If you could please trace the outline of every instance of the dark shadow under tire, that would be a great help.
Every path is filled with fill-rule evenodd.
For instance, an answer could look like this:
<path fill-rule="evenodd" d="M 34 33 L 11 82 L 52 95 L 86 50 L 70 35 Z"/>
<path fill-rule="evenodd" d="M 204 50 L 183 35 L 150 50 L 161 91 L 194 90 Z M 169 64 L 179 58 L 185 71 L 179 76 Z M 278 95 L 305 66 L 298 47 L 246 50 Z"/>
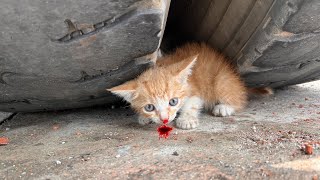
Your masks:
<path fill-rule="evenodd" d="M 232 62 L 238 67 L 241 74 L 250 87 L 265 86 L 278 87 L 296 84 L 315 80 L 320 78 L 320 14 L 319 9 L 320 5 L 320 1 L 316 0 L 228 0 L 224 1 L 214 0 L 205 0 L 201 1 L 193 0 L 177 0 L 172 2 L 163 45 L 164 49 L 172 49 L 176 46 L 188 41 L 205 41 L 229 57 Z"/>

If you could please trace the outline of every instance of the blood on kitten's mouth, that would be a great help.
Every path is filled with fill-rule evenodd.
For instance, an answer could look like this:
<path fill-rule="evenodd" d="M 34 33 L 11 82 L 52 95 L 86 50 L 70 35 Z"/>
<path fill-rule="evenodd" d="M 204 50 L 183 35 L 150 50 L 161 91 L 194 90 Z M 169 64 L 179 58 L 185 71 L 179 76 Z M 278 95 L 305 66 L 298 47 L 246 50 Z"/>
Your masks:
<path fill-rule="evenodd" d="M 167 138 L 169 137 L 170 133 L 173 129 L 172 127 L 165 125 L 168 123 L 168 119 L 164 119 L 166 120 L 163 120 L 164 125 L 163 125 L 159 127 L 158 128 L 157 130 L 159 134 L 159 139 L 162 138 L 168 139 Z"/>
<path fill-rule="evenodd" d="M 169 123 L 168 122 L 168 119 L 164 119 L 163 122 L 165 124 Z"/>

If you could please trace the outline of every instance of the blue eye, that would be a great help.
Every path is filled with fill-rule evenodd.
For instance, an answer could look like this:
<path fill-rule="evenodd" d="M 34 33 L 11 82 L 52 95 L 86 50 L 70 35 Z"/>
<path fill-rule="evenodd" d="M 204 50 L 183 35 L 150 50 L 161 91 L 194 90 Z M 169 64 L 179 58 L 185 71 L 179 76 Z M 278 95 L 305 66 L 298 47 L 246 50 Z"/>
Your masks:
<path fill-rule="evenodd" d="M 178 98 L 172 98 L 171 100 L 170 98 L 169 105 L 172 106 L 176 106 L 177 105 L 179 101 Z"/>
<path fill-rule="evenodd" d="M 144 108 L 147 112 L 151 112 L 155 110 L 155 106 L 152 104 L 146 104 L 148 105 L 144 106 Z"/>

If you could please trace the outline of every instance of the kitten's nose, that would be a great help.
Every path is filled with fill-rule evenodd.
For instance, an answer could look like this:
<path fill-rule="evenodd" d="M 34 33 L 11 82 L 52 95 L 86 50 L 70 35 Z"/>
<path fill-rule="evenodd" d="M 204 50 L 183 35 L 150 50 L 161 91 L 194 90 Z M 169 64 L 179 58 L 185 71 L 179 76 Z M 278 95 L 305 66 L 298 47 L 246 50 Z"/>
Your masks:
<path fill-rule="evenodd" d="M 164 124 L 168 123 L 168 118 L 169 120 L 168 113 L 166 112 L 161 112 L 160 115 L 160 119 Z"/>
<path fill-rule="evenodd" d="M 168 123 L 168 119 L 163 119 L 165 120 L 162 120 L 164 124 L 167 124 Z"/>

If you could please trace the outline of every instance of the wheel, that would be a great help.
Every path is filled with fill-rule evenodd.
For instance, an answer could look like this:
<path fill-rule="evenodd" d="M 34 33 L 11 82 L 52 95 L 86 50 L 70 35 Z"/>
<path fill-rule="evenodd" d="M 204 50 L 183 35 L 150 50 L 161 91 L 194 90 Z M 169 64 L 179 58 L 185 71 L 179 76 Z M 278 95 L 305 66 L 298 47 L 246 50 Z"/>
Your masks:
<path fill-rule="evenodd" d="M 124 0 L 120 1 L 108 0 L 98 0 L 88 1 L 84 0 L 70 1 L 30 1 L 22 3 L 18 0 L 9 0 L 0 3 L 0 40 L 0 90 L 1 94 L 0 103 L 0 110 L 17 112 L 26 111 L 34 111 L 53 110 L 83 107 L 108 103 L 116 99 L 109 93 L 105 89 L 119 84 L 138 75 L 156 58 L 156 53 L 161 41 L 169 3 L 168 0 L 151 1 L 147 0 Z"/>
<path fill-rule="evenodd" d="M 172 2 L 170 9 L 166 31 L 162 47 L 168 51 L 181 44 L 187 41 L 204 41 L 225 54 L 238 68 L 242 76 L 248 85 L 254 87 L 263 86 L 278 87 L 291 85 L 315 80 L 320 78 L 320 49 L 319 45 L 320 39 L 320 14 L 319 9 L 320 5 L 320 1 L 314 0 L 228 0 L 224 1 L 214 0 L 177 0 Z"/>

